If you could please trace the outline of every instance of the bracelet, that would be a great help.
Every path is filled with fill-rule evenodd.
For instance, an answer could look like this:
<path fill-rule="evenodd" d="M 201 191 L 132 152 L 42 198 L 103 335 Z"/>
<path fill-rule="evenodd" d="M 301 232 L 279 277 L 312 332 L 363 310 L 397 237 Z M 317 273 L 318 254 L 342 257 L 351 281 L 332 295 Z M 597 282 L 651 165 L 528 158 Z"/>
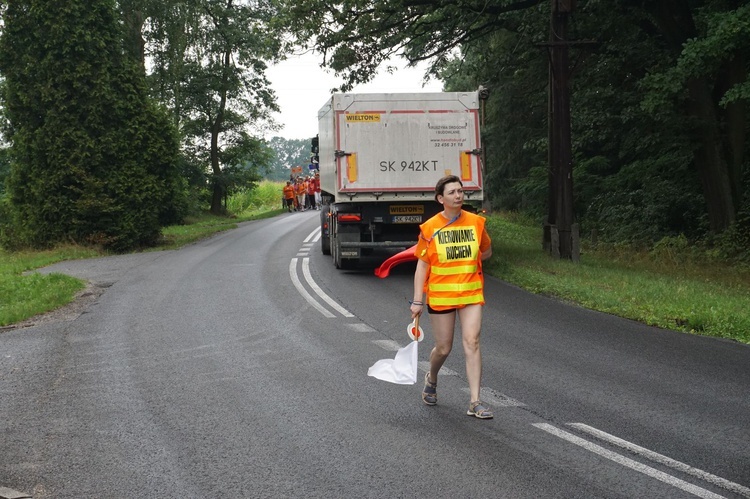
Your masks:
<path fill-rule="evenodd" d="M 420 301 L 413 301 L 409 300 L 410 305 L 424 306 L 424 303 Z"/>

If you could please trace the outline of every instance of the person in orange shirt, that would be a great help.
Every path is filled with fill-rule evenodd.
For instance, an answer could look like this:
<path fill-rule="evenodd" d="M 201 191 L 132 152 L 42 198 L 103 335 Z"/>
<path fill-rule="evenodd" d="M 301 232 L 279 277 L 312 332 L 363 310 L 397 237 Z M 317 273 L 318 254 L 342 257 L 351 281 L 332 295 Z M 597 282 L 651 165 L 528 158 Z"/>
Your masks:
<path fill-rule="evenodd" d="M 295 187 L 295 192 L 297 199 L 298 211 L 305 211 L 305 206 L 306 186 L 304 180 L 298 178 Z"/>
<path fill-rule="evenodd" d="M 290 181 L 287 181 L 285 186 L 283 188 L 283 196 L 285 205 L 289 212 L 292 212 L 294 208 L 294 204 L 295 190 Z"/>
<path fill-rule="evenodd" d="M 494 416 L 489 407 L 480 400 L 480 390 L 482 366 L 479 342 L 484 301 L 482 263 L 492 255 L 491 241 L 485 229 L 485 219 L 478 215 L 462 210 L 464 195 L 462 182 L 457 176 L 452 175 L 440 178 L 435 189 L 435 200 L 442 205 L 444 210 L 420 225 L 420 236 L 414 253 L 418 259 L 414 279 L 414 297 L 410 304 L 412 319 L 421 315 L 426 304 L 430 317 L 430 322 L 435 344 L 430 354 L 430 368 L 425 377 L 422 399 L 425 404 L 434 406 L 437 402 L 437 375 L 452 350 L 456 317 L 460 319 L 462 339 L 466 362 L 466 370 L 470 393 L 470 402 L 467 414 L 482 419 L 489 419 Z"/>
<path fill-rule="evenodd" d="M 315 202 L 318 210 L 322 209 L 322 198 L 319 171 L 316 171 L 314 176 L 315 194 L 314 192 Z"/>
<path fill-rule="evenodd" d="M 315 182 L 312 176 L 306 180 L 306 208 L 312 209 L 316 209 L 315 192 Z"/>

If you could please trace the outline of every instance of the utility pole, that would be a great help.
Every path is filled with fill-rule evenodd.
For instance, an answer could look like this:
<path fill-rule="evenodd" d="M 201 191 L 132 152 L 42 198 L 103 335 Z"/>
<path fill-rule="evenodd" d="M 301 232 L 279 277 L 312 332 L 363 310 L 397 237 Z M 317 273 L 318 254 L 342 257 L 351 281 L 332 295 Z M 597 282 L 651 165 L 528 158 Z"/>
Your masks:
<path fill-rule="evenodd" d="M 572 150 L 571 141 L 570 106 L 570 83 L 571 70 L 569 60 L 568 20 L 575 7 L 575 0 L 551 0 L 551 18 L 549 43 L 547 44 L 549 59 L 549 99 L 548 103 L 549 121 L 548 130 L 549 192 L 548 215 L 544 228 L 543 246 L 552 256 L 578 261 L 580 253 L 578 227 L 575 221 L 573 206 Z"/>

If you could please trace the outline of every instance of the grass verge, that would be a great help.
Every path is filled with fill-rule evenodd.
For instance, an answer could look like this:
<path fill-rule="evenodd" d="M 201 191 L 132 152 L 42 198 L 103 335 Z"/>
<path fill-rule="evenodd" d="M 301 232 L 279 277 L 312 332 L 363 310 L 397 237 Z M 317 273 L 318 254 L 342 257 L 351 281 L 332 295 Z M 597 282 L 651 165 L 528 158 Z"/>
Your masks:
<path fill-rule="evenodd" d="M 650 325 L 704 335 L 727 338 L 750 344 L 750 270 L 717 263 L 693 262 L 688 259 L 650 252 L 589 248 L 584 249 L 579 263 L 552 259 L 541 251 L 541 228 L 525 222 L 513 221 L 512 216 L 490 216 L 487 225 L 493 240 L 493 257 L 485 267 L 488 273 L 532 292 L 556 297 L 592 309 L 635 320 Z"/>
<path fill-rule="evenodd" d="M 85 283 L 78 279 L 60 274 L 43 275 L 38 273 L 24 273 L 31 270 L 65 260 L 84 258 L 100 255 L 98 251 L 75 246 L 67 246 L 47 251 L 23 251 L 11 253 L 0 251 L 0 326 L 6 326 L 57 308 L 71 302 L 77 293 L 85 287 Z"/>

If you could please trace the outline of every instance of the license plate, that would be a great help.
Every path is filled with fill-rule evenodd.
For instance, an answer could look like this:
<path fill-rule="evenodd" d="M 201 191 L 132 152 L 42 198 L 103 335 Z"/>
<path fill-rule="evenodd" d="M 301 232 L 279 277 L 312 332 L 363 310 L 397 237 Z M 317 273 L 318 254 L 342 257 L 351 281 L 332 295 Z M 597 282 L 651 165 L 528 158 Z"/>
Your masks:
<path fill-rule="evenodd" d="M 393 223 L 397 224 L 400 223 L 422 223 L 422 217 L 418 215 L 400 215 L 393 217 Z"/>

